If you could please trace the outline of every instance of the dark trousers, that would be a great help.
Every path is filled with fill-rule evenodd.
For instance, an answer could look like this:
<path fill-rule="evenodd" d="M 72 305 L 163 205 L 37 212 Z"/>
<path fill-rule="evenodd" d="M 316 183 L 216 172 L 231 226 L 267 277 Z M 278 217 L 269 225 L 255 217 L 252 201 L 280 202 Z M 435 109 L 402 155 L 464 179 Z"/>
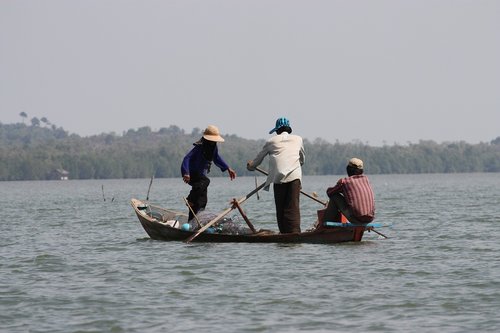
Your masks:
<path fill-rule="evenodd" d="M 191 179 L 189 183 L 192 187 L 187 199 L 193 211 L 197 214 L 201 210 L 205 209 L 208 201 L 208 187 L 210 183 L 210 179 L 203 175 L 191 175 Z M 195 217 L 194 216 L 190 209 L 189 214 L 189 220 Z"/>
<path fill-rule="evenodd" d="M 280 233 L 297 233 L 301 232 L 300 225 L 300 207 L 299 202 L 301 186 L 300 180 L 298 179 L 288 183 L 278 184 L 273 185 L 277 221 Z"/>
<path fill-rule="evenodd" d="M 347 204 L 344 196 L 340 193 L 336 193 L 331 196 L 327 207 L 325 212 L 323 221 L 337 222 L 341 222 L 341 213 L 346 217 L 348 221 L 354 224 L 365 224 L 369 222 L 369 221 L 364 222 L 360 220 L 353 215 L 351 210 Z"/>

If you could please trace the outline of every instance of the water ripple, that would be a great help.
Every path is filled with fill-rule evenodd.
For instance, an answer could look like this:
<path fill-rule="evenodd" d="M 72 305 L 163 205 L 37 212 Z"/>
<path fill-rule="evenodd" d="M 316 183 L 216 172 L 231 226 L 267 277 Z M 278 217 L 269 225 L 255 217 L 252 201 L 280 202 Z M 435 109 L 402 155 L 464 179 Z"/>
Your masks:
<path fill-rule="evenodd" d="M 0 331 L 11 332 L 256 332 L 341 332 L 350 331 L 373 332 L 492 332 L 500 330 L 498 311 L 500 307 L 500 263 L 497 257 L 500 249 L 500 174 L 473 174 L 466 177 L 459 175 L 396 175 L 372 177 L 377 199 L 377 221 L 386 225 L 380 231 L 391 238 L 387 239 L 373 233 L 366 233 L 363 242 L 331 245 L 298 244 L 213 244 L 151 241 L 147 236 L 129 207 L 128 198 L 141 195 L 138 189 L 147 189 L 149 180 L 73 181 L 67 182 L 8 182 L 0 186 L 1 200 L 9 199 L 0 232 Z M 214 179 L 211 185 L 210 205 L 214 210 L 227 208 L 227 198 L 237 197 L 254 187 L 254 179 L 243 177 L 229 187 L 226 179 Z M 248 200 L 244 208 L 257 228 L 276 229 L 272 193 L 262 193 L 260 200 Z M 159 179 L 155 181 L 155 197 L 160 203 L 169 202 L 175 210 L 186 209 L 180 198 L 188 190 L 179 180 Z M 304 226 L 310 226 L 318 205 L 311 200 L 302 199 Z M 306 177 L 304 187 L 309 191 L 324 193 L 325 180 L 321 177 Z M 116 199 L 102 202 L 101 183 Z"/>

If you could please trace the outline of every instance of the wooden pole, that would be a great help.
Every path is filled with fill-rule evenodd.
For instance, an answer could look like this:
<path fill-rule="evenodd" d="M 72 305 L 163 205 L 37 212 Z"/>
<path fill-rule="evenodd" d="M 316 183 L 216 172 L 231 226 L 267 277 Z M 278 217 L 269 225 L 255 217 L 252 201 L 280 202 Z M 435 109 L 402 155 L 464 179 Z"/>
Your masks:
<path fill-rule="evenodd" d="M 312 196 L 301 190 L 300 189 L 300 193 L 317 202 L 324 205 L 325 206 L 327 206 L 327 202 L 322 201 Z M 256 167 L 256 170 L 264 174 L 264 175 L 268 175 L 268 173 L 260 168 L 258 167 Z"/>
<path fill-rule="evenodd" d="M 146 201 L 150 200 L 149 199 L 149 195 L 152 184 L 154 178 L 154 174 L 153 174 L 150 180 L 150 181 L 147 193 Z"/>
<path fill-rule="evenodd" d="M 257 182 L 257 178 L 255 175 L 255 185 L 256 189 L 258 185 Z M 257 200 L 261 200 L 260 199 L 258 191 L 256 194 Z"/>
<path fill-rule="evenodd" d="M 193 235 L 188 238 L 185 242 L 189 243 L 190 242 L 200 234 L 203 232 L 215 223 L 234 209 L 234 205 L 231 207 L 222 212 L 217 216 L 201 228 Z M 249 193 L 244 197 L 241 198 L 237 201 L 239 205 L 240 204 L 247 200 L 249 198 L 254 194 L 264 187 L 266 183 L 264 182 L 255 189 Z"/>
<path fill-rule="evenodd" d="M 254 227 L 246 215 L 243 211 L 237 200 L 234 197 L 232 202 L 233 204 L 237 208 L 245 221 L 249 227 L 252 231 L 253 233 L 257 233 L 256 229 Z"/>
<path fill-rule="evenodd" d="M 184 200 L 186 205 L 189 209 L 193 215 L 197 223 L 199 228 L 203 227 L 202 226 L 196 214 L 193 210 L 187 199 L 184 196 L 183 198 Z"/>
<path fill-rule="evenodd" d="M 390 238 L 381 233 L 377 231 L 372 227 L 369 227 L 368 231 L 372 231 L 385 238 L 386 239 Z"/>

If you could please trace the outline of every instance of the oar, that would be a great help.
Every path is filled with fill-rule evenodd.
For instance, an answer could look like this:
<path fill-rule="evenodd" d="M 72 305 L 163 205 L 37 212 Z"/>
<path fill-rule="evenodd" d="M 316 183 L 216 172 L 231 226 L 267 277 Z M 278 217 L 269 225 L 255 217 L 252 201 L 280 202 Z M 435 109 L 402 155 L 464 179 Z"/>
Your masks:
<path fill-rule="evenodd" d="M 230 212 L 235 208 L 235 207 L 234 203 L 232 206 L 221 213 L 201 228 L 193 235 L 189 237 L 186 241 L 188 243 L 190 242 L 200 234 L 203 232 L 219 220 Z M 237 202 L 239 204 L 243 203 L 245 201 L 265 186 L 265 182 L 249 193 L 244 197 L 240 198 Z"/>
<path fill-rule="evenodd" d="M 300 193 L 319 203 L 324 205 L 325 207 L 327 204 L 327 203 L 320 200 L 316 198 L 301 190 L 300 189 Z M 258 167 L 256 167 L 256 170 L 264 174 L 264 175 L 268 175 L 268 173 L 260 168 Z"/>
<path fill-rule="evenodd" d="M 372 227 L 371 228 L 367 230 L 372 231 L 378 234 L 386 239 L 390 238 L 381 233 L 377 231 Z"/>

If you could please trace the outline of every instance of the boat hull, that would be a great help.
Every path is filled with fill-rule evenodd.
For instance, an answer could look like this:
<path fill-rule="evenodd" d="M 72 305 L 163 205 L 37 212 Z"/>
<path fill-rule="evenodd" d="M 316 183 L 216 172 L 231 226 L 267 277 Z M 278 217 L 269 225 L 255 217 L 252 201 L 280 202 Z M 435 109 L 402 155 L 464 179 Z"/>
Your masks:
<path fill-rule="evenodd" d="M 357 242 L 361 241 L 366 227 L 362 226 L 354 226 L 350 227 L 332 227 L 324 228 L 298 233 L 282 234 L 267 230 L 261 230 L 256 233 L 240 235 L 234 234 L 202 233 L 192 240 L 194 242 L 202 242 L 225 243 L 231 242 L 240 243 L 328 243 Z M 187 221 L 187 217 L 183 214 L 152 206 L 147 207 L 154 207 L 148 212 L 141 208 L 145 204 L 143 201 L 132 199 L 132 205 L 139 220 L 142 226 L 151 239 L 155 240 L 174 241 L 185 241 L 197 231 L 189 231 L 170 226 L 164 222 L 170 219 L 175 219 L 182 222 Z"/>

